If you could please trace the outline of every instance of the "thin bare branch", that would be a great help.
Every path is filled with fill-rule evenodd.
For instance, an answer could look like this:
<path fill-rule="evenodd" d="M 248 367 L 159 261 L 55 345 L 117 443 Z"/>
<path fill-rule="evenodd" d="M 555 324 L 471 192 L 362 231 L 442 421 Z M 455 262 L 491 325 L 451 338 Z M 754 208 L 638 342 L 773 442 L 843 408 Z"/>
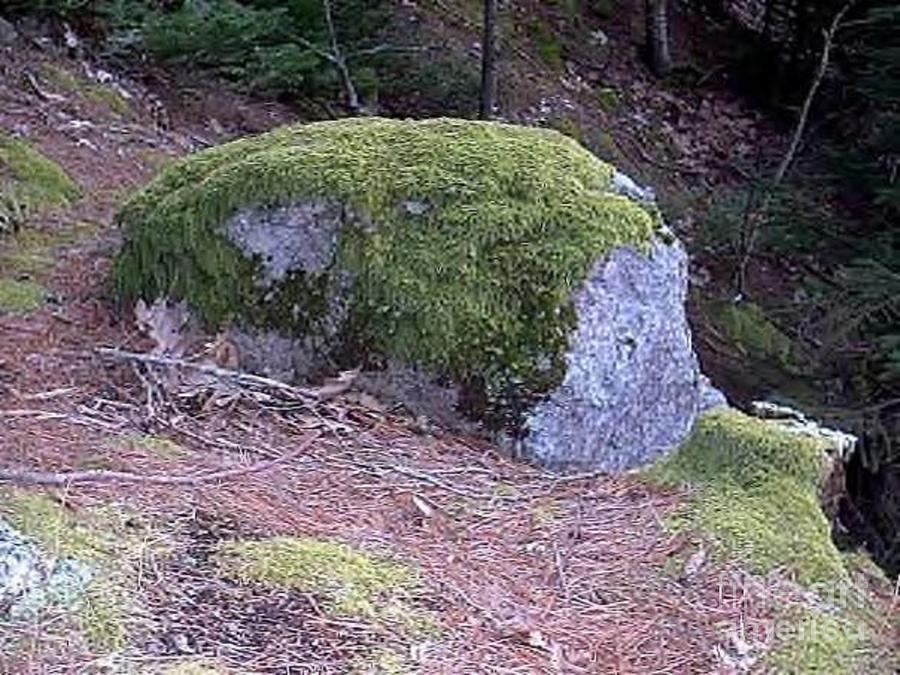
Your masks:
<path fill-rule="evenodd" d="M 121 482 L 160 485 L 191 485 L 228 480 L 262 472 L 292 460 L 302 454 L 317 440 L 321 437 L 322 432 L 317 432 L 292 451 L 278 457 L 254 463 L 246 466 L 188 475 L 173 476 L 169 475 L 148 475 L 126 472 L 103 470 L 95 470 L 64 472 L 49 472 L 20 469 L 0 469 L 0 482 L 61 487 L 77 483 L 98 483 Z"/>
<path fill-rule="evenodd" d="M 199 363 L 168 357 L 132 352 L 111 348 L 98 348 L 94 351 L 101 356 L 126 361 L 147 363 L 155 365 L 173 367 L 192 370 L 225 380 L 231 380 L 244 385 L 275 389 L 291 397 L 302 400 L 316 399 L 318 395 L 316 391 L 297 387 L 281 381 L 247 373 L 223 368 L 207 363 Z"/>

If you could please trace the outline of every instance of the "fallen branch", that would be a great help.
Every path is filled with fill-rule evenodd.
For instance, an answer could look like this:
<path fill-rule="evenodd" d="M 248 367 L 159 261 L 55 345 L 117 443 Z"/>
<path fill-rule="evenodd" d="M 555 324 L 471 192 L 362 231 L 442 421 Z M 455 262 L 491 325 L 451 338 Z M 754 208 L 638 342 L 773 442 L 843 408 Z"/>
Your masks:
<path fill-rule="evenodd" d="M 194 485 L 231 479 L 265 471 L 295 458 L 307 450 L 323 433 L 316 432 L 293 451 L 272 459 L 259 462 L 247 466 L 182 476 L 156 475 L 148 475 L 106 470 L 96 470 L 65 472 L 49 472 L 13 469 L 0 469 L 0 482 L 63 487 L 74 483 L 123 482 L 159 485 Z"/>
<path fill-rule="evenodd" d="M 122 428 L 123 424 L 116 424 L 88 416 L 33 409 L 8 409 L 4 410 L 0 410 L 0 418 L 33 418 L 39 420 L 60 420 L 83 426 L 96 427 L 105 430 L 111 430 L 116 431 Z"/>
<path fill-rule="evenodd" d="M 293 386 L 281 381 L 247 373 L 223 368 L 207 363 L 197 363 L 180 359 L 149 354 L 132 352 L 111 348 L 98 348 L 94 351 L 99 355 L 120 360 L 186 369 L 206 374 L 224 380 L 231 380 L 244 385 L 274 389 L 287 394 L 294 398 L 304 400 L 313 400 L 320 397 L 316 391 Z"/>

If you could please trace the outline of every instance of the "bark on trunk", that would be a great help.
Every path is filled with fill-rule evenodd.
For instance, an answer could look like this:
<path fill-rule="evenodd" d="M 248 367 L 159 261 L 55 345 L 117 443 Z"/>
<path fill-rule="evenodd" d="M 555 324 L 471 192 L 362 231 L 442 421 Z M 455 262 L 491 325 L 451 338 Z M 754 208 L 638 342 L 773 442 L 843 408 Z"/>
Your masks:
<path fill-rule="evenodd" d="M 483 24 L 482 57 L 481 90 L 479 115 L 481 119 L 490 119 L 493 115 L 496 99 L 497 82 L 496 77 L 497 29 L 497 0 L 484 0 L 484 17 Z"/>
<path fill-rule="evenodd" d="M 646 42 L 647 56 L 650 67 L 657 76 L 664 76 L 672 71 L 672 60 L 670 48 L 667 0 L 645 0 Z"/>

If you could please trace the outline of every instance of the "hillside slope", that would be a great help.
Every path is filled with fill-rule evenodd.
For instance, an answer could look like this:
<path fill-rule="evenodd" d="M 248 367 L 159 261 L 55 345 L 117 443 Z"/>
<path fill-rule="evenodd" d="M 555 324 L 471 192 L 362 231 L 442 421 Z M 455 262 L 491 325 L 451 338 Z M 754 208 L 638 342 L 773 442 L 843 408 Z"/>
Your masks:
<path fill-rule="evenodd" d="M 173 109 L 174 128 L 161 129 L 142 88 L 126 81 L 102 85 L 79 64 L 54 54 L 25 48 L 1 55 L 0 126 L 60 164 L 85 195 L 70 206 L 31 215 L 18 235 L 0 240 L 0 290 L 28 285 L 28 302 L 14 304 L 0 291 L 0 467 L 44 471 L 39 477 L 0 480 L 0 514 L 46 550 L 94 570 L 80 605 L 52 604 L 35 618 L 0 624 L 0 672 L 244 673 L 249 672 L 602 673 L 729 672 L 776 667 L 782 672 L 838 672 L 850 649 L 869 672 L 891 672 L 886 660 L 895 637 L 890 593 L 873 573 L 854 573 L 848 599 L 866 609 L 864 640 L 842 639 L 842 623 L 816 618 L 833 610 L 780 568 L 753 574 L 738 554 L 717 554 L 704 531 L 674 527 L 693 497 L 686 489 L 661 487 L 643 477 L 555 476 L 511 460 L 480 440 L 448 434 L 342 386 L 315 392 L 156 367 L 146 359 L 154 344 L 133 327 L 130 312 L 114 309 L 105 288 L 111 253 L 119 241 L 111 217 L 122 198 L 168 160 L 227 133 L 207 117 Z M 233 97 L 227 103 L 255 120 L 288 121 L 289 112 Z M 97 470 L 138 475 L 51 484 L 54 472 Z"/>

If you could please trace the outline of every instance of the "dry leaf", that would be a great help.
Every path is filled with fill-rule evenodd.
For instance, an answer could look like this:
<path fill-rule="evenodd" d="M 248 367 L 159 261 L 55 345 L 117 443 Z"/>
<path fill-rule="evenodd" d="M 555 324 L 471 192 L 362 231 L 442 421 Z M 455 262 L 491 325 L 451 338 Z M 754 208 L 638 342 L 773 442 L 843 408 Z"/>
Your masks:
<path fill-rule="evenodd" d="M 332 398 L 339 395 L 349 390 L 353 382 L 360 372 L 360 368 L 350 370 L 342 371 L 334 378 L 327 378 L 324 384 L 315 391 L 319 399 L 324 399 Z"/>
<path fill-rule="evenodd" d="M 137 327 L 148 335 L 155 343 L 152 354 L 181 358 L 185 353 L 196 337 L 191 315 L 184 301 L 175 303 L 166 298 L 158 298 L 149 308 L 142 298 L 138 300 L 134 309 L 136 323 Z"/>

